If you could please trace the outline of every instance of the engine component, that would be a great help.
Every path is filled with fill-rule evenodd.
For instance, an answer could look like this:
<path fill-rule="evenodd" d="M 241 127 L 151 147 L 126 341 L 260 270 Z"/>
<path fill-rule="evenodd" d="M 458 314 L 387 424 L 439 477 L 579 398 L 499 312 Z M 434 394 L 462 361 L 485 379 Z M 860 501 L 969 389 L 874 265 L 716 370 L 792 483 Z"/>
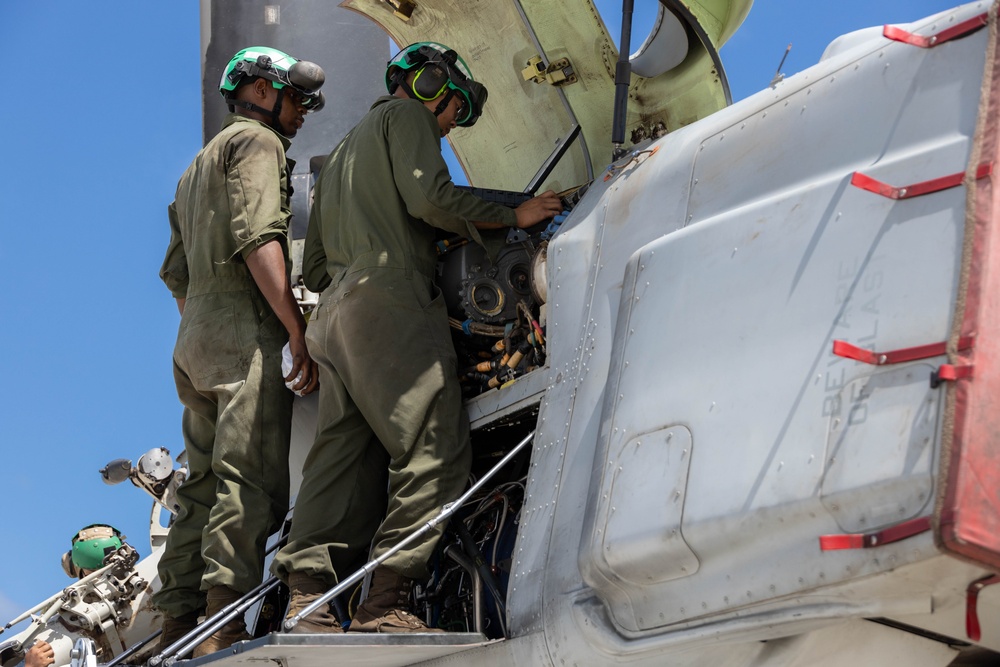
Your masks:
<path fill-rule="evenodd" d="M 114 459 L 99 471 L 105 484 L 115 485 L 128 479 L 137 487 L 147 492 L 160 505 L 175 515 L 180 509 L 176 497 L 176 490 L 187 477 L 189 471 L 183 466 L 175 470 L 173 466 L 173 460 L 167 448 L 159 447 L 150 450 L 140 457 L 135 467 L 129 459 Z"/>
<path fill-rule="evenodd" d="M 442 260 L 440 285 L 451 315 L 478 322 L 489 324 L 501 324 L 516 318 L 518 301 L 531 300 L 530 281 L 531 256 L 534 251 L 533 243 L 526 241 L 503 247 L 497 254 L 495 260 L 491 261 L 485 249 L 475 244 L 456 245 Z"/>
<path fill-rule="evenodd" d="M 423 615 L 442 627 L 453 631 L 480 632 L 493 639 L 506 637 L 504 600 L 511 569 L 511 560 L 524 492 L 524 479 L 517 479 L 500 485 L 481 498 L 478 504 L 469 507 L 460 522 L 450 529 L 441 543 L 432 578 L 424 588 L 426 592 L 417 602 L 423 609 Z"/>
<path fill-rule="evenodd" d="M 547 301 L 547 280 L 546 275 L 547 249 L 548 241 L 541 243 L 536 253 L 532 256 L 529 277 L 529 281 L 531 293 L 535 300 L 540 305 L 544 305 Z"/>
<path fill-rule="evenodd" d="M 85 638 L 78 638 L 71 652 L 71 658 L 70 667 L 97 667 L 98 664 L 95 645 L 92 640 Z"/>
<path fill-rule="evenodd" d="M 473 267 L 480 270 L 470 272 L 468 278 L 462 282 L 461 296 L 463 309 L 466 316 L 475 321 L 493 324 L 505 322 L 517 318 L 517 302 L 531 298 L 530 289 L 530 267 L 531 257 L 527 243 L 504 249 L 498 256 L 494 266 L 484 256 L 483 261 Z"/>

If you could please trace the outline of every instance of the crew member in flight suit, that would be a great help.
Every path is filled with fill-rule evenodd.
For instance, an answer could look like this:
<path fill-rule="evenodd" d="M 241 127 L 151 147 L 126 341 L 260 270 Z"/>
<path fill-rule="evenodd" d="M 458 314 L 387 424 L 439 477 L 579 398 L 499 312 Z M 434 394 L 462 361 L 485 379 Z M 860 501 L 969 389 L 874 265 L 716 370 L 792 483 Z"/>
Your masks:
<path fill-rule="evenodd" d="M 288 544 L 277 555 L 271 569 L 292 588 L 289 618 L 313 602 L 371 550 L 371 558 L 379 557 L 461 495 L 470 469 L 471 451 L 444 299 L 434 284 L 437 228 L 482 243 L 477 228 L 528 227 L 561 212 L 560 199 L 550 191 L 513 209 L 490 203 L 453 186 L 439 143 L 454 126 L 471 127 L 481 114 L 487 94 L 455 52 L 440 44 L 425 42 L 407 46 L 388 63 L 386 82 L 390 95 L 381 98 L 327 158 L 316 184 L 302 268 L 307 287 L 322 293 L 307 328 L 308 348 L 319 366 L 321 388 L 317 436 L 306 462 Z M 352 632 L 428 632 L 427 626 L 407 609 L 413 579 L 427 576 L 427 563 L 444 527 L 391 556 L 373 572 L 369 593 L 349 625 Z M 302 619 L 294 628 L 299 632 L 337 632 L 343 630 L 328 605 Z M 388 510 L 384 503 L 388 468 Z"/>
<path fill-rule="evenodd" d="M 152 599 L 165 616 L 161 650 L 194 628 L 202 607 L 209 617 L 261 583 L 265 541 L 285 517 L 289 495 L 288 458 L 293 394 L 283 384 L 280 351 L 287 340 L 294 362 L 288 381 L 302 374 L 295 388 L 308 393 L 314 389 L 319 377 L 304 340 L 305 322 L 290 287 L 287 247 L 293 162 L 285 157 L 290 141 L 302 125 L 304 114 L 322 107 L 323 69 L 269 47 L 253 47 L 239 51 L 226 66 L 219 88 L 230 110 L 221 131 L 201 150 L 181 178 L 169 214 L 171 237 L 160 275 L 176 299 L 182 316 L 173 357 L 176 388 L 184 408 L 182 429 L 191 474 L 177 491 L 180 508 L 157 568 L 163 586 Z M 194 650 L 197 658 L 249 637 L 241 616 L 226 625 Z"/>

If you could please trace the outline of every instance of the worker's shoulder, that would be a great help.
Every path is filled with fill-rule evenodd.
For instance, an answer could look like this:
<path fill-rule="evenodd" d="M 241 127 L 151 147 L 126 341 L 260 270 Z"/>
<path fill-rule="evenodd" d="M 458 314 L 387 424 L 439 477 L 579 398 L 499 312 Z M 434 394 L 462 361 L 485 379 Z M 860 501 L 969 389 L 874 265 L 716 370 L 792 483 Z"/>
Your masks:
<path fill-rule="evenodd" d="M 223 151 L 231 150 L 235 148 L 258 148 L 283 153 L 290 143 L 271 128 L 260 122 L 233 114 L 232 117 L 227 117 L 227 121 L 219 132 L 205 146 L 204 152 Z"/>
<path fill-rule="evenodd" d="M 403 123 L 419 125 L 436 125 L 434 116 L 426 106 L 417 100 L 392 96 L 385 96 L 378 99 L 371 109 L 370 116 L 378 118 L 387 123 Z"/>
<path fill-rule="evenodd" d="M 278 148 L 284 148 L 285 142 L 279 134 L 269 127 L 258 121 L 250 119 L 243 119 L 226 127 L 220 134 L 228 133 L 228 142 L 251 142 L 272 145 Z"/>

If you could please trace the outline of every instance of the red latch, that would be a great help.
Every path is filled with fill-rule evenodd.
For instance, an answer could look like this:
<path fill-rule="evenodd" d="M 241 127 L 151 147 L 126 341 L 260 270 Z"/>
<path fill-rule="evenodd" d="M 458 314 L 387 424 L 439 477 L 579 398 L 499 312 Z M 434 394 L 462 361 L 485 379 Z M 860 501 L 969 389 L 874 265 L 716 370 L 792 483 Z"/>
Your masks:
<path fill-rule="evenodd" d="M 943 381 L 955 381 L 960 379 L 973 377 L 974 365 L 970 364 L 966 365 L 957 365 L 945 364 L 931 374 L 930 384 L 931 388 L 937 388 Z"/>
<path fill-rule="evenodd" d="M 851 184 L 861 189 L 875 193 L 894 200 L 906 199 L 947 189 L 961 185 L 965 174 L 962 172 L 926 181 L 903 187 L 895 187 L 858 172 L 853 172 Z M 982 179 L 992 173 L 992 163 L 984 163 L 979 166 L 976 172 L 976 179 Z"/>
<path fill-rule="evenodd" d="M 924 36 L 913 33 L 894 26 L 884 25 L 883 37 L 923 48 L 930 48 L 950 40 L 967 34 L 987 25 L 988 14 L 984 13 L 930 36 Z"/>
<path fill-rule="evenodd" d="M 939 356 L 945 354 L 947 344 L 943 342 L 885 352 L 870 351 L 853 345 L 841 340 L 833 340 L 833 354 L 872 365 L 882 365 L 893 364 Z M 967 350 L 972 348 L 974 341 L 973 335 L 960 338 L 958 346 L 958 350 Z"/>
<path fill-rule="evenodd" d="M 969 584 L 966 591 L 967 597 L 966 622 L 967 636 L 974 641 L 979 641 L 981 637 L 981 631 L 977 609 L 977 603 L 979 592 L 986 587 L 1000 582 L 1000 575 L 988 575 Z"/>
<path fill-rule="evenodd" d="M 931 529 L 931 516 L 926 516 L 901 523 L 874 533 L 858 534 L 844 534 L 824 535 L 819 537 L 821 551 L 852 549 L 871 548 L 902 540 L 927 531 Z"/>

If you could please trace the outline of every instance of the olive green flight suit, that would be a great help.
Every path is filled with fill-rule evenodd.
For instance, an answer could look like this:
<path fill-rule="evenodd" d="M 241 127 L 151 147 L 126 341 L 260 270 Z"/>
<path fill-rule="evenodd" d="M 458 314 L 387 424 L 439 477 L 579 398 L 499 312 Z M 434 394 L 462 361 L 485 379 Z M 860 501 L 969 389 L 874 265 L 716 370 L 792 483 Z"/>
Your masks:
<path fill-rule="evenodd" d="M 481 242 L 472 221 L 517 223 L 513 210 L 487 202 L 454 187 L 440 151 L 440 131 L 433 113 L 417 101 L 383 96 L 331 154 L 319 175 L 307 234 L 303 270 L 307 287 L 322 292 L 305 334 L 309 349 L 320 370 L 319 420 L 316 439 L 306 461 L 288 545 L 277 554 L 271 570 L 286 581 L 290 572 L 303 573 L 333 584 L 370 551 L 376 558 L 423 525 L 463 492 L 471 464 L 467 417 L 463 409 L 445 303 L 433 281 L 436 266 L 435 227 Z M 384 565 L 411 579 L 427 575 L 426 565 L 444 527 L 390 557 Z M 385 512 L 385 466 L 388 470 L 388 508 Z"/>
<path fill-rule="evenodd" d="M 289 502 L 288 457 L 293 394 L 284 386 L 280 365 L 282 349 L 288 334 L 258 289 L 244 259 L 261 244 L 277 238 L 285 246 L 290 213 L 290 176 L 293 163 L 284 155 L 291 142 L 264 124 L 235 114 L 228 115 L 219 134 L 202 149 L 182 177 L 168 212 L 172 236 L 160 274 L 175 298 L 186 298 L 173 357 L 175 382 L 184 411 L 181 426 L 191 474 L 177 492 L 181 509 L 171 529 L 158 568 L 162 586 L 152 600 L 165 614 L 174 618 L 204 606 L 204 590 L 223 585 L 246 593 L 262 581 L 265 541 L 282 522 Z"/>

